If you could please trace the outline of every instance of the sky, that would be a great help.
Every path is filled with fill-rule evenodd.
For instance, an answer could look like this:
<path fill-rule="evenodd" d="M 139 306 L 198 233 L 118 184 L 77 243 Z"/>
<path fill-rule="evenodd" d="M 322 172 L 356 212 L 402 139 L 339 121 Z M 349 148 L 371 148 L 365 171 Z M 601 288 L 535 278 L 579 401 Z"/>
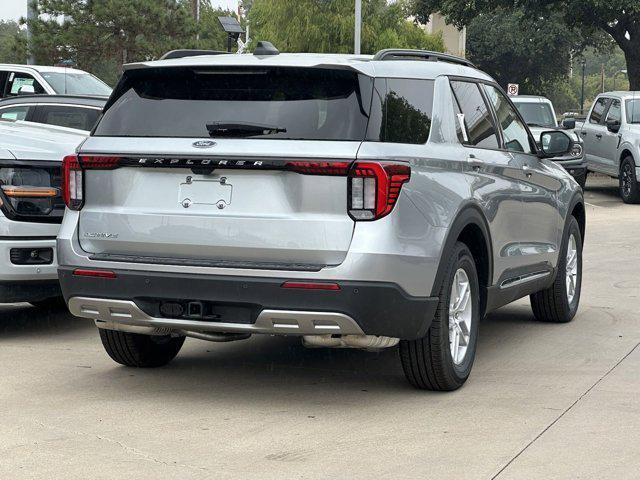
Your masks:
<path fill-rule="evenodd" d="M 0 20 L 18 20 L 21 16 L 26 16 L 27 0 L 0 0 Z M 234 10 L 237 8 L 237 0 L 210 0 L 212 4 L 216 7 L 228 8 Z"/>

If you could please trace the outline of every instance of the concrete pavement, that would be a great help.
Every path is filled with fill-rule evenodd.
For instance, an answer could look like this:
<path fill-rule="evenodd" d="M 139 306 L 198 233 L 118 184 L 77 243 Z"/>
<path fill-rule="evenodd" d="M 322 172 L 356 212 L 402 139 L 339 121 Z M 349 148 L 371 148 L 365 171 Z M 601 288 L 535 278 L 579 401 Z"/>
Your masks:
<path fill-rule="evenodd" d="M 640 290 L 640 206 L 623 205 L 612 180 L 591 178 L 586 195 L 589 204 L 582 301 L 578 317 L 568 326 L 535 323 L 526 300 L 495 312 L 481 326 L 478 356 L 470 381 L 458 393 L 436 394 L 415 391 L 405 382 L 395 349 L 380 354 L 346 350 L 306 350 L 295 339 L 255 337 L 242 343 L 216 344 L 188 339 L 180 355 L 170 366 L 157 370 L 131 370 L 116 365 L 105 355 L 93 325 L 62 312 L 48 313 L 24 304 L 0 306 L 0 479 L 120 479 L 212 479 L 374 479 L 556 479 L 637 479 L 640 468 L 640 316 L 637 307 Z"/>

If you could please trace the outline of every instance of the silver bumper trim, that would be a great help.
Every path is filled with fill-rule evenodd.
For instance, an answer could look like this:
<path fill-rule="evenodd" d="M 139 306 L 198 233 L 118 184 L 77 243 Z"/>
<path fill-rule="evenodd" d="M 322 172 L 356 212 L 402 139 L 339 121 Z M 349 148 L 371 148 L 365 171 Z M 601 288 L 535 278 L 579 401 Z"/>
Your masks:
<path fill-rule="evenodd" d="M 140 333 L 149 333 L 157 329 L 159 333 L 164 329 L 189 331 L 289 335 L 323 335 L 328 334 L 351 335 L 365 335 L 354 319 L 345 314 L 330 312 L 275 310 L 263 310 L 258 316 L 254 324 L 213 322 L 194 320 L 151 317 L 141 310 L 133 301 L 82 297 L 71 297 L 68 302 L 70 312 L 76 316 L 95 320 L 97 325 L 101 328 L 117 330 L 119 325 L 138 327 L 146 327 L 153 330 L 140 330 Z"/>

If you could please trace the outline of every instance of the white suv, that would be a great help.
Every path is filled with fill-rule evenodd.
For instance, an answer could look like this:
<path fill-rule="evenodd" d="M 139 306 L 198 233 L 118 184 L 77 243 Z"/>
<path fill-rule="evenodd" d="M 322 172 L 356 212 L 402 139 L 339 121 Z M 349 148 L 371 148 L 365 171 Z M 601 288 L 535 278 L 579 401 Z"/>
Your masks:
<path fill-rule="evenodd" d="M 0 98 L 29 94 L 63 94 L 105 96 L 111 95 L 111 88 L 105 83 L 93 75 L 81 70 L 71 68 L 29 65 L 0 64 Z"/>

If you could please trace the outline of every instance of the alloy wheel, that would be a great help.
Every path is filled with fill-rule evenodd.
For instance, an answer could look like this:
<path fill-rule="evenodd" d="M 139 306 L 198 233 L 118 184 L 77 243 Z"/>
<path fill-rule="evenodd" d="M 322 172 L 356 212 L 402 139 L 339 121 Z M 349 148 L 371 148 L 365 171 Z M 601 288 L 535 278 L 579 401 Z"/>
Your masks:
<path fill-rule="evenodd" d="M 566 290 L 568 303 L 571 304 L 575 296 L 578 282 L 578 254 L 577 243 L 574 235 L 572 234 L 569 239 L 567 247 L 566 260 Z"/>
<path fill-rule="evenodd" d="M 451 356 L 454 364 L 458 365 L 462 364 L 465 358 L 470 341 L 472 316 L 471 285 L 467 274 L 464 269 L 460 268 L 455 273 L 451 287 L 449 309 L 449 337 Z"/>
<path fill-rule="evenodd" d="M 624 197 L 629 197 L 632 191 L 633 173 L 629 164 L 630 163 L 625 163 L 622 170 L 622 188 Z"/>

